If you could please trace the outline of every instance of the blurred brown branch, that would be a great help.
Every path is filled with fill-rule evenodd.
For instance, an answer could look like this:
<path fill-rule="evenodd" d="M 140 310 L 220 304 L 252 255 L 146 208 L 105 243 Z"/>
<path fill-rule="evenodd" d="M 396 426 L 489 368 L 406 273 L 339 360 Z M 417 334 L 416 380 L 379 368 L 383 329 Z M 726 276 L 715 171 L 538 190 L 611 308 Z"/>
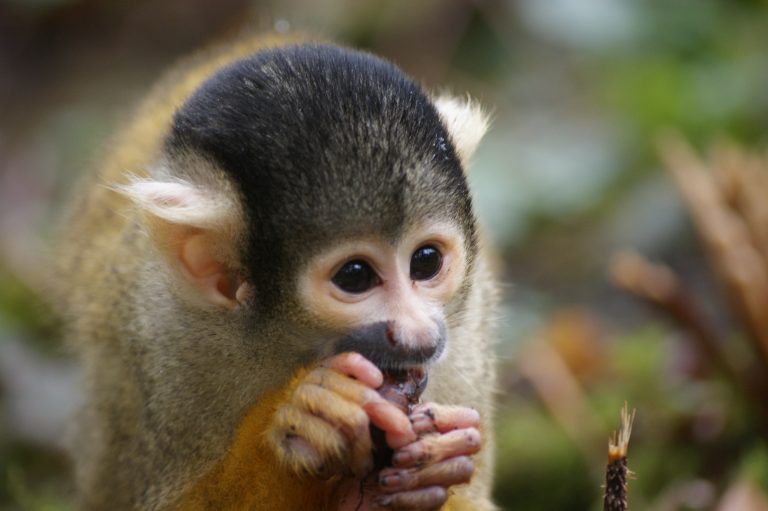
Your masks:
<path fill-rule="evenodd" d="M 723 142 L 716 144 L 708 161 L 701 160 L 687 142 L 677 135 L 667 134 L 660 142 L 661 154 L 691 215 L 713 270 L 726 289 L 726 301 L 749 341 L 760 371 L 746 372 L 732 358 L 711 323 L 699 309 L 694 298 L 672 269 L 649 262 L 637 253 L 625 252 L 615 255 L 611 265 L 612 279 L 620 286 L 654 305 L 686 331 L 701 353 L 739 393 L 745 396 L 763 420 L 763 432 L 768 436 L 768 404 L 763 397 L 768 394 L 768 382 L 765 376 L 768 371 L 768 200 L 768 159 L 750 154 L 732 144 Z"/>
<path fill-rule="evenodd" d="M 673 271 L 668 267 L 650 262 L 637 252 L 626 251 L 616 254 L 611 262 L 610 271 L 614 282 L 631 293 L 646 300 L 680 326 L 689 336 L 705 359 L 714 367 L 719 370 L 729 383 L 741 393 L 747 395 L 768 425 L 768 407 L 760 392 L 722 347 L 717 334 L 709 321 L 697 306 L 693 297 Z"/>
<path fill-rule="evenodd" d="M 668 167 L 693 219 L 713 267 L 728 291 L 729 303 L 741 320 L 743 326 L 750 335 L 756 354 L 768 369 L 768 277 L 767 252 L 761 252 L 759 246 L 768 234 L 765 228 L 768 204 L 761 204 L 756 194 L 768 194 L 768 166 L 765 161 L 748 156 L 733 145 L 720 144 L 709 165 L 699 159 L 689 145 L 677 136 L 667 135 L 660 142 L 661 155 Z"/>
<path fill-rule="evenodd" d="M 551 415 L 577 448 L 590 466 L 597 466 L 596 454 L 600 451 L 594 447 L 599 443 L 600 433 L 584 389 L 574 374 L 554 347 L 546 333 L 534 339 L 520 357 L 518 365 L 521 374 L 528 380 Z"/>

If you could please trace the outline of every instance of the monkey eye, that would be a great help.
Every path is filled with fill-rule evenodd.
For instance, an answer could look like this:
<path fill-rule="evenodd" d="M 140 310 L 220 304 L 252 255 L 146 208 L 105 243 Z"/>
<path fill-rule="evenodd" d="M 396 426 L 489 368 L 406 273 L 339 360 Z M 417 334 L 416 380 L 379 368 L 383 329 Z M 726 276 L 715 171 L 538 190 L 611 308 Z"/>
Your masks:
<path fill-rule="evenodd" d="M 337 287 L 346 292 L 356 294 L 362 293 L 377 285 L 381 282 L 379 277 L 369 264 L 361 260 L 353 260 L 344 264 L 333 277 L 331 280 Z"/>
<path fill-rule="evenodd" d="M 440 271 L 442 264 L 442 255 L 437 248 L 431 245 L 427 245 L 417 249 L 412 255 L 410 265 L 410 276 L 412 280 L 428 280 L 434 277 Z"/>

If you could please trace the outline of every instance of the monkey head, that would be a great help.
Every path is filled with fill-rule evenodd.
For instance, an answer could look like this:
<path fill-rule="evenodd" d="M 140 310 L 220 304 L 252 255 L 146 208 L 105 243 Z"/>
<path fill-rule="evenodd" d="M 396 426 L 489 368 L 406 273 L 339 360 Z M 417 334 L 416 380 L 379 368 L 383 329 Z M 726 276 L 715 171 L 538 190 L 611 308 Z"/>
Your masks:
<path fill-rule="evenodd" d="M 146 225 L 172 270 L 173 287 L 181 299 L 205 309 L 218 308 L 225 314 L 249 319 L 242 324 L 257 325 L 284 339 L 282 349 L 295 352 L 297 362 L 316 359 L 345 351 L 357 351 L 384 369 L 418 367 L 438 359 L 445 350 L 452 322 L 462 313 L 463 300 L 469 287 L 478 240 L 464 167 L 486 129 L 486 118 L 472 103 L 446 97 L 434 99 L 391 64 L 368 54 L 326 45 L 305 44 L 264 50 L 219 70 L 198 88 L 177 111 L 162 150 L 148 177 L 137 178 L 119 189 L 145 211 Z M 247 346 L 247 327 L 242 335 Z"/>

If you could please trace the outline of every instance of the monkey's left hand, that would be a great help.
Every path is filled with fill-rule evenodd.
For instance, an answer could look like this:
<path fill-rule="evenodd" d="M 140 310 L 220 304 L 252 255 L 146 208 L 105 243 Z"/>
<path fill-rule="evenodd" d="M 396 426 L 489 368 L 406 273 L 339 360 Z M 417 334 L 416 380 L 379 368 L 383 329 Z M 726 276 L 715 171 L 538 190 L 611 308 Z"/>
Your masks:
<path fill-rule="evenodd" d="M 380 509 L 394 509 L 416 511 L 438 510 L 448 500 L 448 487 L 469 482 L 474 472 L 474 462 L 469 456 L 478 452 L 481 446 L 481 437 L 479 432 L 480 418 L 476 410 L 464 407 L 440 405 L 436 403 L 425 403 L 415 407 L 409 417 L 419 438 L 412 443 L 402 446 L 391 445 L 395 450 L 393 457 L 393 466 L 382 469 L 375 478 L 364 483 L 363 495 L 357 498 L 343 497 L 339 511 L 345 511 L 354 509 L 365 511 Z"/>

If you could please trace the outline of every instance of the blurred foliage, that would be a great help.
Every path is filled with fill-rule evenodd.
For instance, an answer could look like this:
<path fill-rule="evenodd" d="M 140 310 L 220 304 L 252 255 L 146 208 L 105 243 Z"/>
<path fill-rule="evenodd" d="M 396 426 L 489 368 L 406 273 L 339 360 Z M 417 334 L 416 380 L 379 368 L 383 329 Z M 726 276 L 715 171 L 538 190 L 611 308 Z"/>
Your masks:
<path fill-rule="evenodd" d="M 0 324 L 4 330 L 20 331 L 26 333 L 31 342 L 36 343 L 39 348 L 46 349 L 51 352 L 58 351 L 59 342 L 57 339 L 59 331 L 58 320 L 40 295 L 31 290 L 17 275 L 7 271 L 0 264 Z"/>
<path fill-rule="evenodd" d="M 72 489 L 69 483 L 62 480 L 62 474 L 69 470 L 69 465 L 62 455 L 54 455 L 49 450 L 34 446 L 18 443 L 3 453 L 9 461 L 4 468 L 4 485 L 0 487 L 0 497 L 5 506 L 11 506 L 26 511 L 66 511 L 73 508 L 70 501 Z"/>
<path fill-rule="evenodd" d="M 589 509 L 598 499 L 599 486 L 595 486 L 588 465 L 562 431 L 540 407 L 531 407 L 529 403 L 514 397 L 500 407 L 497 429 L 499 433 L 497 453 L 498 457 L 497 480 L 495 495 L 498 502 L 506 504 L 505 508 L 529 511 L 548 509 Z M 541 490 L 549 487 L 548 491 Z"/>
<path fill-rule="evenodd" d="M 615 248 L 631 246 L 675 268 L 713 319 L 725 350 L 739 351 L 745 334 L 731 316 L 670 180 L 661 172 L 656 143 L 661 130 L 675 128 L 702 150 L 723 134 L 761 152 L 768 139 L 768 58 L 768 3 L 762 0 L 504 0 L 344 1 L 172 0 L 123 2 L 88 0 L 0 0 L 0 347 L 20 340 L 46 357 L 58 352 L 55 323 L 45 311 L 45 249 L 38 239 L 52 236 L 66 191 L 99 155 L 99 147 L 159 73 L 177 58 L 216 39 L 239 32 L 245 19 L 258 30 L 287 19 L 292 27 L 372 50 L 391 59 L 429 87 L 469 93 L 493 112 L 494 126 L 477 155 L 470 175 L 480 216 L 500 249 L 506 296 L 501 327 L 497 498 L 504 509 L 599 510 L 607 437 L 618 425 L 618 411 L 625 400 L 638 412 L 629 451 L 631 508 L 649 510 L 718 510 L 725 495 L 739 492 L 746 480 L 768 493 L 768 434 L 748 401 L 728 384 L 688 339 L 610 285 L 606 277 L 608 257 Z M 68 466 L 59 452 L 13 428 L 14 388 L 0 377 L 0 509 L 69 509 L 71 489 Z M 561 373 L 540 375 L 576 392 L 583 415 L 573 414 L 573 403 L 545 400 L 521 361 L 536 362 L 529 348 L 545 343 L 564 368 Z"/>

